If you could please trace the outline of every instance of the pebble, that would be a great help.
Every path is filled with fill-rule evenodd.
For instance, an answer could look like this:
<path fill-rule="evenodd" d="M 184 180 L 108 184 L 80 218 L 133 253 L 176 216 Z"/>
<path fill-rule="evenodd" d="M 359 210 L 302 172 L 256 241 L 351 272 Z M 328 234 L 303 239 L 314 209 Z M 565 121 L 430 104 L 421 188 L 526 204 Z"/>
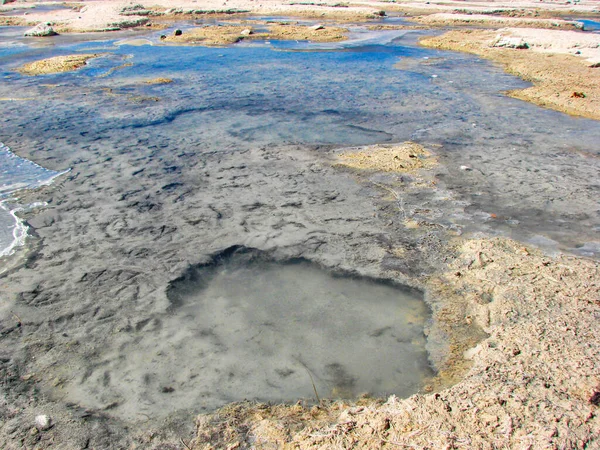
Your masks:
<path fill-rule="evenodd" d="M 35 417 L 35 424 L 36 428 L 42 431 L 48 430 L 52 426 L 52 422 L 51 418 L 47 415 L 39 415 Z"/>
<path fill-rule="evenodd" d="M 466 171 L 470 171 L 473 169 L 470 167 L 465 165 L 461 165 L 460 168 L 461 170 Z"/>

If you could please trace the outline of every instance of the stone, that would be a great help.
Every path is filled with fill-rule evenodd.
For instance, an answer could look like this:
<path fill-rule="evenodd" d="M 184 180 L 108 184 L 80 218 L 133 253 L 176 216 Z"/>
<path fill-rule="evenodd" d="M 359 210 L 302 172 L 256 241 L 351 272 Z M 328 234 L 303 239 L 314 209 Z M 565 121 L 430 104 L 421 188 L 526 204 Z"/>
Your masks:
<path fill-rule="evenodd" d="M 521 38 L 517 37 L 505 37 L 501 35 L 497 35 L 495 42 L 491 45 L 494 47 L 506 48 L 523 49 L 529 49 L 529 45 Z"/>
<path fill-rule="evenodd" d="M 52 422 L 51 418 L 47 415 L 39 415 L 35 417 L 35 425 L 38 430 L 43 431 L 47 430 L 52 427 Z"/>
<path fill-rule="evenodd" d="M 240 32 L 241 37 L 242 36 L 248 36 L 252 34 L 252 30 L 250 29 L 245 29 Z"/>
<path fill-rule="evenodd" d="M 175 35 L 173 36 L 181 36 L 182 34 L 182 30 L 178 29 L 176 29 L 173 34 Z"/>
<path fill-rule="evenodd" d="M 315 31 L 320 30 L 326 28 L 321 24 L 317 24 L 315 25 L 310 27 L 311 30 Z"/>
<path fill-rule="evenodd" d="M 41 37 L 53 36 L 58 34 L 53 29 L 50 23 L 46 22 L 46 23 L 42 22 L 35 26 L 34 28 L 30 29 L 24 33 L 24 36 Z"/>

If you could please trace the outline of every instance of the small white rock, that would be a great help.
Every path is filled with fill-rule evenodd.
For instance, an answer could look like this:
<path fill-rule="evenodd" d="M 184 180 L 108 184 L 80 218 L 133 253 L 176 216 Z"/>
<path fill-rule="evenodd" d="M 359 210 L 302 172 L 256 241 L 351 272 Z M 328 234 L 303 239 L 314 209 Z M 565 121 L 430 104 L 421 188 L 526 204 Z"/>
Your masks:
<path fill-rule="evenodd" d="M 245 29 L 240 32 L 241 37 L 242 36 L 248 36 L 252 34 L 252 30 L 250 29 Z"/>
<path fill-rule="evenodd" d="M 52 422 L 51 418 L 47 415 L 39 415 L 35 417 L 35 425 L 38 429 L 42 431 L 47 430 L 52 426 Z"/>
<path fill-rule="evenodd" d="M 521 49 L 528 49 L 529 45 L 522 38 L 516 37 L 506 37 L 499 34 L 492 45 L 494 47 L 499 47 Z"/>
<path fill-rule="evenodd" d="M 326 28 L 321 24 L 316 24 L 318 25 L 311 26 L 310 29 L 314 31 L 320 30 Z"/>
<path fill-rule="evenodd" d="M 473 169 L 470 167 L 465 165 L 461 165 L 460 168 L 461 170 L 466 171 L 470 171 Z"/>
<path fill-rule="evenodd" d="M 41 37 L 54 36 L 58 34 L 53 29 L 50 22 L 40 23 L 33 28 L 27 30 L 24 34 L 24 36 L 29 37 Z"/>

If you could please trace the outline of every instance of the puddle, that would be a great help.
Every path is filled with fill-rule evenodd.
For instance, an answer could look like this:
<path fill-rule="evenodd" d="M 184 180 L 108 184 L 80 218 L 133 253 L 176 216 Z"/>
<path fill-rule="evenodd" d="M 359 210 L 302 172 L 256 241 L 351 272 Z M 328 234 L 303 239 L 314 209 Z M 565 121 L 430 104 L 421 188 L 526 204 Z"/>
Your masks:
<path fill-rule="evenodd" d="M 104 351 L 101 358 L 86 360 L 64 390 L 69 400 L 91 408 L 110 409 L 110 414 L 134 420 L 146 416 L 161 417 L 184 408 L 211 410 L 231 401 L 254 400 L 277 402 L 294 402 L 301 398 L 315 400 L 314 388 L 321 398 L 353 398 L 365 393 L 380 396 L 395 394 L 405 398 L 422 388 L 424 378 L 432 375 L 428 362 L 423 329 L 429 313 L 420 293 L 389 283 L 328 272 L 304 260 L 276 262 L 259 252 L 242 248 L 226 251 L 209 264 L 189 271 L 184 277 L 173 282 L 168 291 L 170 306 L 165 313 L 136 324 L 123 332 L 118 346 Z"/>
<path fill-rule="evenodd" d="M 600 21 L 596 20 L 582 19 L 576 19 L 577 22 L 581 22 L 583 25 L 583 30 L 586 31 L 594 32 L 599 33 L 600 31 Z"/>

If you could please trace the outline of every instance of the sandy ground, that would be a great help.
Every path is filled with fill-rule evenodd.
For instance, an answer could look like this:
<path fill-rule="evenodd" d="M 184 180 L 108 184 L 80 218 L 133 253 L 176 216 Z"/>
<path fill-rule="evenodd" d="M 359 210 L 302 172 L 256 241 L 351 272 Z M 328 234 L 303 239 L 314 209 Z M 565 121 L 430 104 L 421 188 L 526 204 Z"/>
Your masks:
<path fill-rule="evenodd" d="M 339 155 L 340 165 L 357 169 L 390 172 L 415 173 L 421 169 L 434 167 L 436 161 L 432 154 L 419 144 L 408 142 L 398 145 L 383 145 L 371 147 L 353 152 L 345 152 Z"/>
<path fill-rule="evenodd" d="M 87 61 L 98 56 L 97 54 L 80 54 L 74 55 L 60 56 L 37 61 L 22 66 L 19 70 L 22 73 L 28 75 L 35 75 L 57 73 L 75 70 L 84 66 Z"/>
<path fill-rule="evenodd" d="M 510 27 L 521 28 L 560 29 L 581 29 L 582 25 L 578 22 L 559 19 L 531 18 L 509 17 L 481 14 L 439 13 L 429 14 L 431 15 L 420 16 L 415 19 L 420 23 L 430 26 L 452 26 L 473 25 L 484 26 L 492 28 Z"/>
<path fill-rule="evenodd" d="M 176 448 L 525 448 L 599 448 L 600 332 L 600 266 L 598 262 L 561 255 L 552 258 L 508 239 L 447 239 L 442 244 L 432 242 L 426 251 L 435 270 L 419 281 L 426 290 L 437 326 L 430 331 L 430 339 L 449 341 L 448 353 L 438 361 L 439 375 L 421 393 L 403 401 L 393 397 L 386 401 L 365 399 L 352 403 L 283 406 L 237 403 L 198 418 L 196 438 L 178 442 L 173 435 L 165 437 Z M 426 46 L 471 52 L 501 63 L 507 70 L 535 83 L 533 87 L 509 95 L 572 114 L 600 119 L 599 67 L 598 37 L 575 31 L 522 28 L 524 17 L 541 17 L 547 29 L 546 15 L 568 16 L 598 13 L 598 2 L 589 0 L 573 4 L 558 2 L 363 2 L 346 7 L 293 5 L 275 1 L 230 0 L 193 2 L 157 0 L 138 8 L 121 1 L 84 2 L 76 9 L 1 18 L 4 24 L 52 22 L 59 32 L 79 32 L 147 25 L 161 17 L 168 20 L 237 11 L 357 20 L 377 17 L 380 10 L 413 14 L 434 14 L 429 23 L 462 23 L 486 11 L 490 19 L 475 17 L 477 24 L 503 29 L 455 31 L 423 42 Z M 149 261 L 145 272 L 129 267 L 127 255 L 105 253 L 115 265 L 109 269 L 76 267 L 77 255 L 86 251 L 84 241 L 70 251 L 41 242 L 55 221 L 64 240 L 77 239 L 77 222 L 60 221 L 81 206 L 55 186 L 47 189 L 61 207 L 28 218 L 40 234 L 35 262 L 7 274 L 13 286 L 22 286 L 20 299 L 33 309 L 79 293 L 79 284 L 92 287 L 78 311 L 58 317 L 51 326 L 62 333 L 68 321 L 92 322 L 97 296 L 139 295 L 140 303 L 130 317 L 118 317 L 125 327 L 127 323 L 142 324 L 152 297 L 162 299 L 152 286 L 167 282 L 187 261 L 175 260 L 170 273 L 163 273 L 162 261 Z M 93 417 L 95 430 L 84 428 L 78 415 L 88 412 L 55 410 L 51 413 L 71 427 L 59 425 L 43 432 L 25 425 L 34 419 L 11 416 L 25 397 L 36 398 L 36 373 L 23 373 L 20 366 L 6 366 L 1 375 L 17 387 L 2 399 L 7 419 L 2 425 L 2 439 L 13 448 L 45 448 L 65 442 L 76 442 L 71 448 L 86 448 L 96 433 L 109 436 L 96 447 L 105 448 L 137 430 L 106 431 L 102 414 Z M 346 179 L 335 174 L 347 169 L 364 182 L 367 173 L 386 171 L 419 173 L 418 183 L 432 182 L 427 164 L 412 166 L 413 160 L 422 162 L 423 150 L 407 147 L 348 149 L 332 161 L 334 168 L 319 168 L 329 181 L 322 186 L 309 177 L 299 181 L 303 195 L 320 204 L 334 205 L 331 194 Z M 339 248 L 329 254 L 348 252 L 354 264 L 378 274 L 383 255 L 362 244 L 366 236 L 378 234 L 382 224 L 369 217 L 370 209 L 358 200 L 358 188 L 347 185 L 343 195 L 351 205 L 339 213 L 341 222 L 335 233 Z M 270 149 L 247 156 L 242 171 L 280 171 L 282 179 L 296 180 L 298 172 L 315 168 L 304 154 Z M 192 208 L 176 221 L 181 229 L 198 223 L 220 230 L 223 212 L 204 209 L 199 219 Z M 235 200 L 247 208 L 237 222 L 248 219 L 257 229 L 275 225 L 269 212 L 260 217 L 253 207 L 254 199 L 241 196 Z M 50 352 L 55 345 L 81 345 L 67 336 L 56 341 L 30 341 L 20 357 L 25 362 L 29 354 Z M 3 328 L 3 336 L 13 340 L 22 328 L 42 328 L 41 318 L 16 316 L 12 328 Z M 102 228 L 108 236 L 115 237 L 132 225 L 107 219 Z M 524 40 L 529 49 L 495 48 L 500 36 Z M 399 205 L 392 189 L 382 188 L 375 204 Z M 313 251 L 315 258 L 328 258 L 309 237 L 298 245 L 302 251 Z M 152 208 L 152 202 L 122 185 L 119 194 L 136 197 L 140 208 Z M 147 228 L 149 247 L 171 231 Z M 231 168 L 227 158 L 209 163 L 213 175 Z M 142 448 L 154 447 L 154 435 L 146 433 L 132 444 Z M 271 187 L 264 194 L 282 205 L 290 200 Z M 36 279 L 38 269 L 59 274 L 56 280 Z M 298 213 L 290 209 L 288 223 L 310 223 Z M 175 233 L 166 249 L 187 245 Z M 398 258 L 416 258 L 422 255 L 393 250 Z M 83 180 L 68 179 L 75 189 L 84 189 Z M 66 283 L 74 271 L 81 275 L 77 284 Z M 440 16 L 449 13 L 463 14 L 469 10 L 469 18 Z M 221 194 L 217 185 L 208 193 L 218 199 Z M 89 217 L 103 217 L 107 213 L 100 208 Z M 7 15 L 19 3 L 2 6 Z M 258 245 L 259 231 L 248 243 Z M 126 219 L 136 225 L 139 213 Z M 391 269 L 386 276 L 405 276 Z M 419 223 L 402 224 L 419 230 Z M 355 234 L 358 219 L 363 232 Z M 136 287 L 125 282 L 136 277 Z M 77 219 L 87 226 L 85 214 Z M 307 233 L 291 228 L 289 234 Z M 99 311 L 110 318 L 114 311 Z M 203 243 L 210 249 L 213 240 Z"/>
<path fill-rule="evenodd" d="M 600 120 L 600 72 L 597 66 L 600 62 L 600 36 L 586 35 L 571 31 L 517 29 L 507 28 L 495 31 L 475 30 L 458 30 L 449 32 L 441 36 L 422 40 L 423 45 L 435 48 L 470 52 L 502 64 L 507 71 L 533 83 L 534 87 L 509 92 L 510 96 L 574 115 Z M 514 42 L 527 44 L 528 49 L 520 49 L 497 47 L 498 43 L 508 38 Z"/>
<path fill-rule="evenodd" d="M 176 34 L 171 34 L 162 39 L 165 42 L 176 44 L 224 45 L 236 43 L 242 40 L 260 39 L 287 40 L 305 40 L 313 42 L 336 42 L 346 39 L 347 29 L 338 27 L 318 25 L 314 26 L 307 26 L 288 24 L 269 25 L 266 32 L 255 32 L 251 26 L 245 25 L 233 25 L 207 26 L 189 29 Z"/>

